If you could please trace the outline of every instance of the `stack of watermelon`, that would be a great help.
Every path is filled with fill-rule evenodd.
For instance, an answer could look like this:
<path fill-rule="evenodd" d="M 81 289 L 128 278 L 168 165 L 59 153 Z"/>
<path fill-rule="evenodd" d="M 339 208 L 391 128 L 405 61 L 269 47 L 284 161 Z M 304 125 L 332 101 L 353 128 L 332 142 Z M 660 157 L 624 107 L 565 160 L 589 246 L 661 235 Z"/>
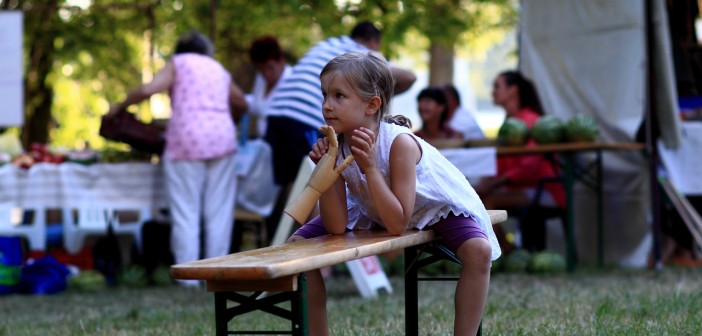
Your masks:
<path fill-rule="evenodd" d="M 524 249 L 517 249 L 501 257 L 493 262 L 491 271 L 494 272 L 521 273 L 548 274 L 563 273 L 566 269 L 566 262 L 564 257 L 558 253 L 550 251 L 543 251 L 532 253 Z"/>
<path fill-rule="evenodd" d="M 554 144 L 566 142 L 595 142 L 599 133 L 599 128 L 593 117 L 583 114 L 578 114 L 570 119 L 566 122 L 554 115 L 545 115 L 541 117 L 536 121 L 530 130 L 523 121 L 513 117 L 508 117 L 499 129 L 497 139 L 500 146 L 524 146 L 530 138 L 534 139 L 538 144 Z"/>

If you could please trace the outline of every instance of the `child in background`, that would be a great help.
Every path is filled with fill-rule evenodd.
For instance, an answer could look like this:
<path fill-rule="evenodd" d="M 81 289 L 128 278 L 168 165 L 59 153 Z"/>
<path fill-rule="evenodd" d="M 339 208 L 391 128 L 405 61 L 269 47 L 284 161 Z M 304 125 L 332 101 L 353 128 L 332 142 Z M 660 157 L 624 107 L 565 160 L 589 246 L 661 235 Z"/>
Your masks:
<path fill-rule="evenodd" d="M 408 119 L 401 116 L 389 117 L 390 100 L 393 93 L 394 80 L 386 62 L 373 54 L 356 52 L 344 54 L 333 59 L 325 66 L 320 75 L 323 98 L 323 115 L 327 124 L 336 130 L 339 140 L 337 166 L 351 154 L 355 160 L 320 198 L 320 215 L 304 225 L 293 234 L 289 241 L 311 238 L 328 234 L 342 234 L 347 230 L 369 229 L 375 226 L 385 227 L 391 235 L 399 235 L 408 229 L 434 229 L 462 262 L 463 266 L 456 289 L 454 335 L 476 335 L 488 294 L 491 261 L 499 257 L 501 253 L 486 210 L 476 193 L 462 174 L 433 147 L 412 133 Z M 308 273 L 310 335 L 326 335 L 328 331 L 326 312 L 326 290 L 319 270 Z M 329 149 L 329 142 L 325 137 L 316 143 L 309 155 L 316 164 Z"/>
<path fill-rule="evenodd" d="M 414 134 L 427 141 L 442 139 L 461 139 L 463 136 L 455 130 L 448 124 L 449 114 L 448 106 L 446 97 L 444 93 L 440 88 L 434 87 L 429 87 L 422 90 L 417 97 L 418 109 L 422 122 L 422 128 Z"/>

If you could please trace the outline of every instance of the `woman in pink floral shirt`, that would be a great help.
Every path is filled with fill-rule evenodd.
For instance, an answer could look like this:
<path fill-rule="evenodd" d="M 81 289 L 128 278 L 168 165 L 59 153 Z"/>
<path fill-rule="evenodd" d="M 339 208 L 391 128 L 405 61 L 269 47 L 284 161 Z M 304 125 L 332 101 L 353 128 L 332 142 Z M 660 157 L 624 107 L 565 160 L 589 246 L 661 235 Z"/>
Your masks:
<path fill-rule="evenodd" d="M 213 46 L 205 36 L 196 32 L 190 32 L 183 35 L 176 44 L 174 55 L 151 82 L 131 91 L 123 102 L 111 107 L 109 114 L 114 114 L 159 92 L 168 91 L 171 99 L 172 115 L 166 131 L 166 145 L 162 160 L 164 168 L 172 223 L 171 246 L 176 263 L 180 263 L 228 254 L 230 247 L 230 239 L 233 226 L 233 210 L 235 202 L 236 184 L 234 157 L 237 149 L 236 130 L 230 106 L 246 111 L 246 104 L 242 90 L 233 82 L 229 73 L 221 64 L 212 58 Z M 200 219 L 204 219 L 204 256 L 200 255 Z M 196 282 L 183 282 L 184 285 L 196 285 Z"/>

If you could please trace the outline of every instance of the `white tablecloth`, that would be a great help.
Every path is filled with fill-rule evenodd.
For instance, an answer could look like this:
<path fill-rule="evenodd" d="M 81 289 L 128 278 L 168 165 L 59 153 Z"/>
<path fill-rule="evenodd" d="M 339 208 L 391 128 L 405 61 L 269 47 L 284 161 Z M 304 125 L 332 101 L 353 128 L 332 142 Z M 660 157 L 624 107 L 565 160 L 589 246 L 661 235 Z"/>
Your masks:
<path fill-rule="evenodd" d="M 161 166 L 148 163 L 129 163 L 84 165 L 72 163 L 55 164 L 39 163 L 26 170 L 10 164 L 0 167 L 0 203 L 8 203 L 18 207 L 29 208 L 73 208 L 88 204 L 108 204 L 110 208 L 121 209 L 163 208 L 167 206 L 163 183 Z"/>
<path fill-rule="evenodd" d="M 148 163 L 105 163 L 86 165 L 71 163 L 56 164 L 38 163 L 27 170 L 8 164 L 0 166 L 0 203 L 9 204 L 16 207 L 49 209 L 54 208 L 75 208 L 87 205 L 106 205 L 111 208 L 122 209 L 166 208 L 167 203 L 161 166 Z M 246 176 L 240 176 L 237 204 L 243 208 L 266 216 L 270 213 L 277 190 L 272 183 L 272 172 L 263 169 L 270 155 L 257 155 L 252 172 Z M 495 148 L 442 149 L 442 153 L 469 178 L 495 175 L 496 169 Z M 267 153 L 265 147 L 257 147 L 256 153 Z"/>
<path fill-rule="evenodd" d="M 466 176 L 471 183 L 477 183 L 481 177 L 494 176 L 497 174 L 497 156 L 495 147 L 478 147 L 476 148 L 467 148 L 441 149 L 440 152 L 455 166 Z"/>

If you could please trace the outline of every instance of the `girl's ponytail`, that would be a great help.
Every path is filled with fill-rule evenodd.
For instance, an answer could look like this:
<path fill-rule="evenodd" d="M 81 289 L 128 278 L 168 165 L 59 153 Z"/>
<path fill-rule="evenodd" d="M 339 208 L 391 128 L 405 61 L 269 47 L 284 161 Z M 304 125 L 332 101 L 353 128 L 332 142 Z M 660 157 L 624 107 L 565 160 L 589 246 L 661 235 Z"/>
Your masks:
<path fill-rule="evenodd" d="M 408 118 L 402 115 L 396 115 L 392 116 L 385 116 L 384 121 L 389 123 L 396 124 L 402 126 L 404 126 L 411 129 L 412 127 L 411 120 Z"/>

